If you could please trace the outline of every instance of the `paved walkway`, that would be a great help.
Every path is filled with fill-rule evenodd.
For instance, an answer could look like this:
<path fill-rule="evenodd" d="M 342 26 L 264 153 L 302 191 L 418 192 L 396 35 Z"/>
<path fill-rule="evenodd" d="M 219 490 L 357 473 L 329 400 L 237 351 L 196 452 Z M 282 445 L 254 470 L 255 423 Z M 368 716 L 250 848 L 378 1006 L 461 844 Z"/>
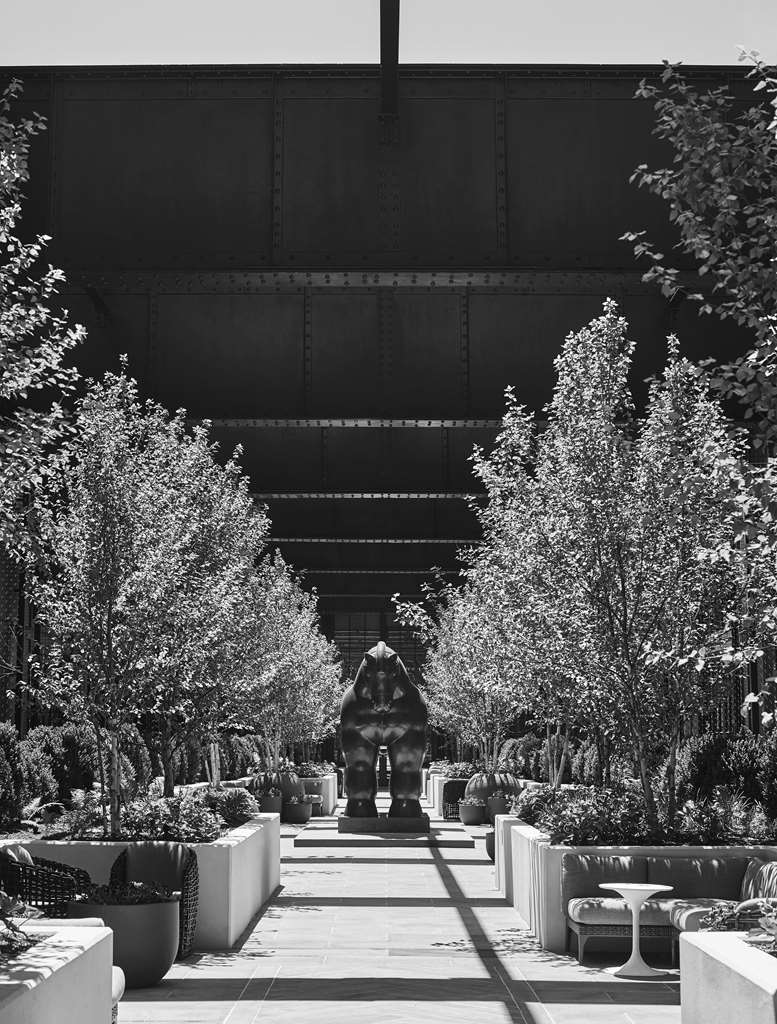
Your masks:
<path fill-rule="evenodd" d="M 314 820 L 301 838 L 316 845 L 294 845 L 294 830 L 284 827 L 281 889 L 234 950 L 194 957 L 176 966 L 157 988 L 128 992 L 120 1007 L 120 1022 L 206 1022 L 210 1024 L 465 1024 L 572 1024 L 680 1024 L 678 982 L 628 982 L 614 979 L 596 967 L 580 968 L 575 959 L 543 953 L 528 935 L 514 909 L 493 889 L 493 867 L 479 838 L 472 847 L 445 844 L 467 842 L 471 834 L 456 823 L 432 821 L 440 846 L 405 838 L 390 847 L 359 837 L 338 837 L 334 818 Z"/>

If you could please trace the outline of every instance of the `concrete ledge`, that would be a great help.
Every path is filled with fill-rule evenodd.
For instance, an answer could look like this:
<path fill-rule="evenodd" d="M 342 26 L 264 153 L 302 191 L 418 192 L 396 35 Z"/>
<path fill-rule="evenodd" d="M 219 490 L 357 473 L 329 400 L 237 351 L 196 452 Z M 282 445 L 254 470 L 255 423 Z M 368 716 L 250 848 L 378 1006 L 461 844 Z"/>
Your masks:
<path fill-rule="evenodd" d="M 716 1021 L 740 1021 L 749 1024 L 775 1024 L 777 1020 L 777 959 L 758 949 L 748 946 L 742 939 L 744 932 L 694 932 L 681 934 L 680 941 L 681 988 L 681 1024 L 709 1024 Z"/>
<path fill-rule="evenodd" d="M 324 776 L 313 778 L 305 778 L 301 779 L 305 792 L 309 794 L 320 794 L 322 798 L 322 815 L 327 816 L 332 814 L 337 806 L 337 776 L 335 772 Z"/>
<path fill-rule="evenodd" d="M 508 815 L 497 814 L 494 819 L 495 841 L 495 886 L 509 902 L 513 902 L 513 870 L 512 847 L 512 830 L 521 824 L 520 820 L 514 815 Z"/>
<path fill-rule="evenodd" d="M 371 817 L 351 817 L 344 815 L 338 816 L 338 832 L 350 834 L 423 834 L 430 832 L 430 820 L 428 815 L 424 814 L 419 818 L 389 817 L 385 814 L 379 814 L 377 818 Z"/>
<path fill-rule="evenodd" d="M 9 1024 L 105 1024 L 111 1020 L 113 971 L 112 963 L 113 933 L 108 927 L 69 927 L 65 925 L 52 932 L 49 928 L 37 930 L 42 939 L 25 952 L 4 963 L 0 969 L 0 1021 Z M 33 934 L 37 929 L 30 924 L 25 928 Z"/>

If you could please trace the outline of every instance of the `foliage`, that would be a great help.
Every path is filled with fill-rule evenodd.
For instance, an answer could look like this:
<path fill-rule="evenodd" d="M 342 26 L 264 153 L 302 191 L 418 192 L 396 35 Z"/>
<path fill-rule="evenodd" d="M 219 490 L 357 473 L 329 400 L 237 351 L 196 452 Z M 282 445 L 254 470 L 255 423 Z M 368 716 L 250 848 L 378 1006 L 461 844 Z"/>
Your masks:
<path fill-rule="evenodd" d="M 37 940 L 23 931 L 25 930 L 13 919 L 42 917 L 42 912 L 38 909 L 25 904 L 14 897 L 10 897 L 4 890 L 0 889 L 0 954 L 14 955 L 29 948 Z"/>
<path fill-rule="evenodd" d="M 221 816 L 229 827 L 236 827 L 248 821 L 259 811 L 259 807 L 255 799 L 247 789 L 240 787 L 225 789 L 207 789 L 202 797 L 204 805 Z"/>
<path fill-rule="evenodd" d="M 511 813 L 516 815 L 527 824 L 536 825 L 547 809 L 555 803 L 559 792 L 550 785 L 540 787 L 529 787 L 524 789 L 513 798 Z"/>
<path fill-rule="evenodd" d="M 25 806 L 37 798 L 43 803 L 49 803 L 58 800 L 59 788 L 58 783 L 54 775 L 51 761 L 39 746 L 26 739 L 20 742 L 19 749 L 22 778 L 21 797 L 22 806 Z"/>
<path fill-rule="evenodd" d="M 468 779 L 478 772 L 478 767 L 474 764 L 470 762 L 455 762 L 444 767 L 440 774 L 445 778 L 456 779 Z"/>
<path fill-rule="evenodd" d="M 30 730 L 25 738 L 24 743 L 39 750 L 42 756 L 48 761 L 57 784 L 57 794 L 54 798 L 67 803 L 70 799 L 71 789 L 91 789 L 97 776 L 97 748 L 93 729 L 73 723 L 60 726 L 39 725 Z"/>
<path fill-rule="evenodd" d="M 337 650 L 324 636 L 319 627 L 315 594 L 307 594 L 278 553 L 263 559 L 243 595 L 244 599 L 237 613 L 236 628 L 242 643 L 240 675 L 233 689 L 224 697 L 224 725 L 237 724 L 261 735 L 265 743 L 268 761 L 275 769 L 280 765 L 282 745 L 321 738 L 334 729 L 341 696 L 341 672 Z"/>
<path fill-rule="evenodd" d="M 17 236 L 22 211 L 23 189 L 29 179 L 29 152 L 31 140 L 46 127 L 40 115 L 11 121 L 11 103 L 21 94 L 21 84 L 14 80 L 0 96 L 0 398 L 3 410 L 0 421 L 0 542 L 14 546 L 23 545 L 21 504 L 43 480 L 49 468 L 49 453 L 65 435 L 67 419 L 59 399 L 73 391 L 78 376 L 75 370 L 64 365 L 68 353 L 85 337 L 81 326 L 69 327 L 67 311 L 57 310 L 55 297 L 64 279 L 63 272 L 44 263 L 44 251 L 50 238 L 40 235 L 27 244 Z"/>
<path fill-rule="evenodd" d="M 459 801 L 459 805 L 475 807 L 486 807 L 486 801 L 476 797 L 468 797 L 464 796 Z"/>
<path fill-rule="evenodd" d="M 157 903 L 178 901 L 179 897 L 166 887 L 154 883 L 135 881 L 105 885 L 92 884 L 84 893 L 75 898 L 79 901 L 102 905 L 141 905 Z"/>
<path fill-rule="evenodd" d="M 635 242 L 634 255 L 651 263 L 642 280 L 657 282 L 666 296 L 683 295 L 699 304 L 701 312 L 732 320 L 753 332 L 754 345 L 736 361 L 721 368 L 716 383 L 723 395 L 736 398 L 746 406 L 745 416 L 754 418 L 757 431 L 756 446 L 772 439 L 777 429 L 777 200 L 777 79 L 753 52 L 740 57 L 754 63 L 748 77 L 760 95 L 742 110 L 726 85 L 701 92 L 686 80 L 680 67 L 666 62 L 660 83 L 641 82 L 636 96 L 653 102 L 656 114 L 655 134 L 675 150 L 672 165 L 655 170 L 640 164 L 631 179 L 668 203 L 670 220 L 679 230 L 678 250 L 692 261 L 699 276 L 710 284 L 706 290 L 687 288 L 680 272 L 642 231 L 625 234 L 624 239 Z"/>
<path fill-rule="evenodd" d="M 320 778 L 332 773 L 335 769 L 331 763 L 325 762 L 303 762 L 295 767 L 296 774 L 301 778 Z"/>
<path fill-rule="evenodd" d="M 164 838 L 173 841 L 188 843 L 195 842 L 211 842 L 219 837 L 223 823 L 221 816 L 210 810 L 198 799 L 191 797 L 165 799 L 170 813 L 170 821 Z"/>
<path fill-rule="evenodd" d="M 10 723 L 0 722 L 0 824 L 6 824 L 20 820 L 24 780 L 17 731 Z"/>
<path fill-rule="evenodd" d="M 572 845 L 626 845 L 661 841 L 662 834 L 654 830 L 648 823 L 645 802 L 634 789 L 619 790 L 591 787 L 560 791 L 556 800 L 541 813 L 535 822 L 537 828 L 549 834 L 551 842 Z"/>
<path fill-rule="evenodd" d="M 94 790 L 79 790 L 73 789 L 71 793 L 70 806 L 60 821 L 62 829 L 74 838 L 91 837 L 95 830 L 102 827 L 104 814 L 104 805 L 100 794 Z"/>

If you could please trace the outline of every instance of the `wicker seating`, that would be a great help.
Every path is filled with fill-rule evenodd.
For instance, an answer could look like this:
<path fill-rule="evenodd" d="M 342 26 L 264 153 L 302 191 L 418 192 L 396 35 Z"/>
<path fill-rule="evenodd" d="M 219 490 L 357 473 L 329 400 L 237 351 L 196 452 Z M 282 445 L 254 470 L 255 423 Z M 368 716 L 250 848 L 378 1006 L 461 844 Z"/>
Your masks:
<path fill-rule="evenodd" d="M 178 959 L 184 959 L 191 951 L 197 921 L 199 878 L 196 853 L 192 848 L 180 843 L 156 841 L 130 843 L 118 857 L 111 868 L 110 884 L 120 884 L 132 881 L 155 883 L 180 892 L 180 923 Z"/>
<path fill-rule="evenodd" d="M 27 856 L 30 862 L 9 855 L 5 850 L 0 857 L 0 886 L 7 894 L 41 910 L 47 916 L 60 918 L 68 916 L 69 903 L 90 885 L 91 879 L 87 872 L 69 865 L 43 858 Z"/>
<path fill-rule="evenodd" d="M 455 821 L 459 820 L 459 801 L 464 795 L 468 781 L 468 779 L 452 779 L 444 783 L 442 792 L 443 820 Z"/>

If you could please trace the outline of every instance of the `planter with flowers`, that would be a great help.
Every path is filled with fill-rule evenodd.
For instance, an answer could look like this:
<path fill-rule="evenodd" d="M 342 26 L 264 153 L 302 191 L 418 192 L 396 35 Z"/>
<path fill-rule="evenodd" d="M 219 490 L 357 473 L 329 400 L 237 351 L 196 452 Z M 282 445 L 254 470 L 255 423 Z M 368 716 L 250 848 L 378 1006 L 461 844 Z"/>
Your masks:
<path fill-rule="evenodd" d="M 283 795 L 279 787 L 274 786 L 270 786 L 260 795 L 260 809 L 262 813 L 274 813 L 281 814 L 283 803 Z"/>
<path fill-rule="evenodd" d="M 483 824 L 486 811 L 486 806 L 484 801 L 475 797 L 464 797 L 459 802 L 459 817 L 462 823 L 466 825 L 479 825 Z"/>
<path fill-rule="evenodd" d="M 113 962 L 124 970 L 127 988 L 149 987 L 157 984 L 169 970 L 175 960 L 179 939 L 179 894 L 157 885 L 143 882 L 130 882 L 119 885 L 92 885 L 86 893 L 69 904 L 69 914 L 74 917 L 102 918 L 106 926 L 112 928 L 114 937 Z"/>
<path fill-rule="evenodd" d="M 299 824 L 303 825 L 308 823 L 311 817 L 312 811 L 312 800 L 306 795 L 301 796 L 293 796 L 283 803 L 282 820 L 290 824 Z"/>

